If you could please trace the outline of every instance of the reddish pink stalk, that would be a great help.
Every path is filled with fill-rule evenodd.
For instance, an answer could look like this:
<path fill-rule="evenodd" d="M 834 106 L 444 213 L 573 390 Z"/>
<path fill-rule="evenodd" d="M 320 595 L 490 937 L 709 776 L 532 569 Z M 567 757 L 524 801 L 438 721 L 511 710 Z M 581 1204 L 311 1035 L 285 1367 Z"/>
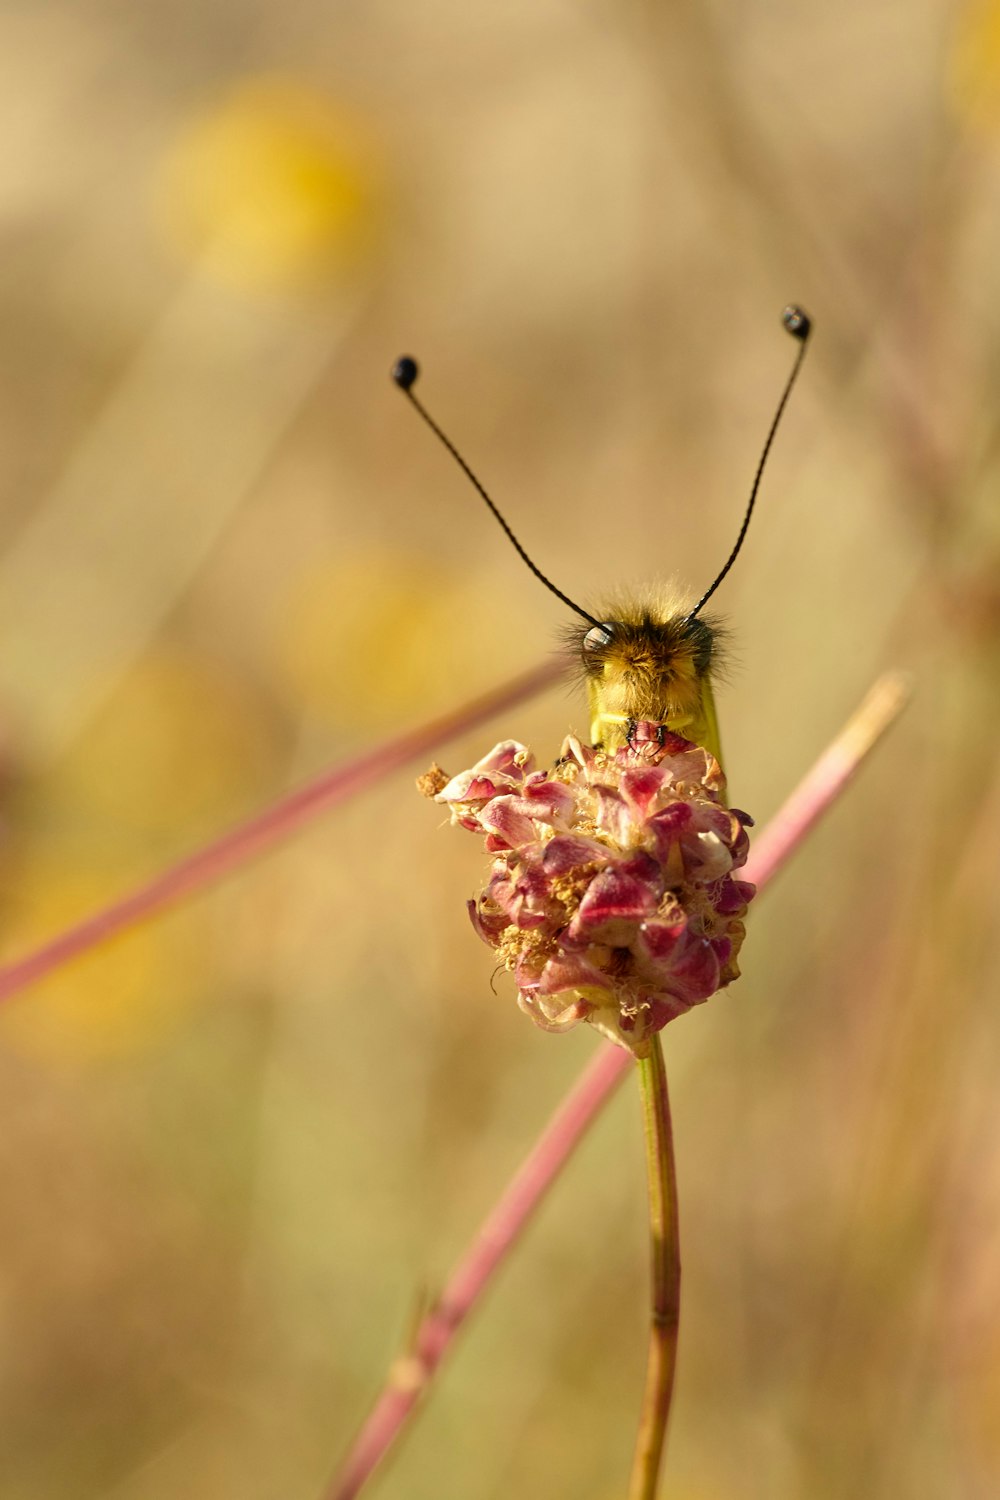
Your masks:
<path fill-rule="evenodd" d="M 457 711 L 434 720 L 326 772 L 205 847 L 179 861 L 139 887 L 68 928 L 28 954 L 0 968 L 0 999 L 6 998 L 74 958 L 160 912 L 182 898 L 210 886 L 282 840 L 314 816 L 346 800 L 407 763 L 421 760 L 443 743 L 542 690 L 556 680 L 563 669 L 558 661 L 549 661 L 472 701 Z"/>
<path fill-rule="evenodd" d="M 909 695 L 909 679 L 901 673 L 888 673 L 876 681 L 858 709 L 794 791 L 754 841 L 744 873 L 746 878 L 760 887 L 766 883 L 844 788 L 878 740 L 900 712 Z"/>
<path fill-rule="evenodd" d="M 631 1055 L 619 1047 L 603 1043 L 559 1106 L 483 1225 L 429 1314 L 423 1319 L 411 1349 L 395 1360 L 383 1390 L 329 1492 L 330 1500 L 349 1500 L 357 1494 L 416 1405 L 456 1333 L 479 1296 L 526 1227 L 536 1208 L 602 1105 L 632 1066 Z"/>
<path fill-rule="evenodd" d="M 560 1105 L 448 1281 L 442 1293 L 421 1324 L 410 1350 L 394 1363 L 384 1388 L 326 1495 L 326 1500 L 353 1500 L 390 1447 L 429 1384 L 456 1333 L 510 1251 L 597 1113 L 633 1064 L 630 1052 L 604 1043 Z M 870 750 L 898 714 L 906 698 L 906 683 L 897 673 L 880 678 L 852 718 L 756 840 L 744 874 L 760 888 L 765 887 L 832 802 L 843 791 Z"/>

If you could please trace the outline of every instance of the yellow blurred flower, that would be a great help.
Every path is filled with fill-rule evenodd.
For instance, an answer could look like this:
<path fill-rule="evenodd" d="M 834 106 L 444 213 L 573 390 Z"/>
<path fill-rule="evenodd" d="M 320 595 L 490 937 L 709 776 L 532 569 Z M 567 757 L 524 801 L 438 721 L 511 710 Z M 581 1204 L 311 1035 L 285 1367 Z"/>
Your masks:
<path fill-rule="evenodd" d="M 465 671 L 474 663 L 469 632 L 470 602 L 458 578 L 437 567 L 386 552 L 370 551 L 320 561 L 295 579 L 277 629 L 276 658 L 296 702 L 327 723 L 359 730 L 380 731 L 460 702 Z"/>
<path fill-rule="evenodd" d="M 197 940 L 205 921 L 200 913 L 188 913 L 182 918 L 140 928 L 61 968 L 28 991 L 5 1004 L 4 1030 L 8 1044 L 47 1059 L 82 1064 L 159 1044 L 167 1033 L 183 1021 L 196 996 L 206 991 L 204 942 Z M 16 959 L 133 886 L 137 874 L 133 861 L 36 848 L 15 865 L 9 876 L 13 885 L 4 904 L 3 960 Z"/>
<path fill-rule="evenodd" d="M 192 653 L 161 647 L 147 653 L 124 678 L 73 747 L 47 775 L 42 789 L 49 802 L 72 811 L 73 821 L 98 831 L 108 826 L 152 834 L 177 832 L 173 844 L 211 834 L 269 790 L 274 748 L 262 713 L 250 696 L 222 667 Z"/>
<path fill-rule="evenodd" d="M 381 171 L 376 151 L 357 116 L 309 85 L 292 78 L 266 77 L 245 80 L 190 124 L 166 156 L 159 189 L 159 210 L 171 240 L 187 255 L 225 282 L 256 290 L 318 289 L 336 282 L 371 254 L 377 239 Z"/>
<path fill-rule="evenodd" d="M 949 60 L 947 85 L 951 104 L 961 122 L 970 128 L 993 132 L 1000 126 L 1000 0 L 972 0 L 959 15 Z"/>

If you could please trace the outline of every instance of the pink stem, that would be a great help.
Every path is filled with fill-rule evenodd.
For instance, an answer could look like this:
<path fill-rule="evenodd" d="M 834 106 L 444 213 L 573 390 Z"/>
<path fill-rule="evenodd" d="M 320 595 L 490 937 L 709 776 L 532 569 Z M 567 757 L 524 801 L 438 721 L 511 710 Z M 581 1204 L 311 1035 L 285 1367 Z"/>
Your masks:
<path fill-rule="evenodd" d="M 564 668 L 557 662 L 548 662 L 475 699 L 456 712 L 438 718 L 326 772 L 210 844 L 174 864 L 144 884 L 63 931 L 27 955 L 0 967 L 0 1000 L 9 997 L 70 960 L 160 912 L 182 898 L 211 885 L 282 840 L 314 816 L 351 797 L 411 761 L 424 757 L 443 743 L 538 692 L 556 680 Z"/>
<path fill-rule="evenodd" d="M 603 1104 L 631 1068 L 631 1053 L 607 1044 L 602 1045 L 551 1119 L 420 1326 L 410 1350 L 394 1363 L 382 1392 L 326 1494 L 325 1500 L 353 1500 L 385 1454 L 428 1386 L 456 1332 L 486 1288 Z M 908 692 L 904 678 L 891 673 L 877 682 L 858 710 L 755 841 L 745 873 L 761 890 L 766 886 L 854 774 L 865 757 L 902 708 Z"/>
<path fill-rule="evenodd" d="M 881 736 L 897 716 L 909 697 L 909 679 L 903 674 L 891 671 L 876 681 L 858 709 L 767 825 L 755 839 L 743 875 L 759 887 L 766 883 L 842 791 Z"/>
<path fill-rule="evenodd" d="M 421 1324 L 411 1349 L 393 1363 L 386 1385 L 328 1493 L 329 1500 L 349 1500 L 357 1494 L 418 1401 L 461 1324 L 525 1228 L 538 1205 L 603 1104 L 632 1066 L 631 1054 L 617 1047 L 602 1044 L 560 1105 L 481 1228 L 465 1256 L 452 1273 L 443 1292 Z"/>

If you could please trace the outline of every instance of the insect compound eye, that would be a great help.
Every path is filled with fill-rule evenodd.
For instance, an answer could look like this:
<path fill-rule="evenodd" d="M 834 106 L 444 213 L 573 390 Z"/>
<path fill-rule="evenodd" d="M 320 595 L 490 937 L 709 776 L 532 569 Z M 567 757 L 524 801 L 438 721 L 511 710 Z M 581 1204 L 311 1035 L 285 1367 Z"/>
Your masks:
<path fill-rule="evenodd" d="M 591 627 L 586 633 L 583 639 L 583 649 L 585 653 L 598 651 L 610 645 L 614 639 L 615 631 L 615 625 L 608 623 L 603 623 Z"/>

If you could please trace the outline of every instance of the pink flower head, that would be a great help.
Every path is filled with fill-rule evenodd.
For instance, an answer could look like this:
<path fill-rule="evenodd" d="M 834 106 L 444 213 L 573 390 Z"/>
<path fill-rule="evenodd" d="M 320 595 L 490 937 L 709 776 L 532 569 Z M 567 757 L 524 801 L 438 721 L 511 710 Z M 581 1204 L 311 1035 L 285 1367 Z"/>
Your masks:
<path fill-rule="evenodd" d="M 652 1033 L 739 976 L 737 958 L 744 934 L 743 919 L 755 887 L 734 877 L 746 859 L 748 817 L 724 805 L 725 778 L 709 751 L 654 726 L 638 726 L 654 733 L 633 736 L 632 746 L 610 754 L 568 738 L 552 771 L 536 771 L 531 753 L 514 741 L 503 742 L 473 768 L 447 781 L 441 772 L 428 788 L 462 827 L 483 832 L 494 861 L 486 888 L 469 906 L 474 928 L 516 978 L 520 1005 L 542 1028 L 560 1032 L 584 1019 L 618 1044 L 641 1056 Z"/>

